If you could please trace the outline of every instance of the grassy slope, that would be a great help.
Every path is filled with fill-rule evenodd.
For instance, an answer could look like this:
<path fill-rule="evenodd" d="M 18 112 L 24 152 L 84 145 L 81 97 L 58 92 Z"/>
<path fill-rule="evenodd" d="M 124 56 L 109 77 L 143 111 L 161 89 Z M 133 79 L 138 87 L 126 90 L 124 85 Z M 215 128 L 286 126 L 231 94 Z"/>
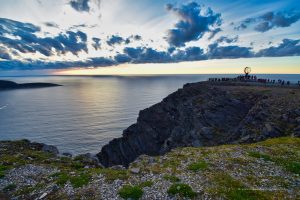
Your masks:
<path fill-rule="evenodd" d="M 142 156 L 135 162 L 133 162 L 128 170 L 105 169 L 97 168 L 83 168 L 89 164 L 79 159 L 72 159 L 64 157 L 56 157 L 50 154 L 30 149 L 24 141 L 8 142 L 0 142 L 0 188 L 1 190 L 0 199 L 5 197 L 18 196 L 23 198 L 36 197 L 37 191 L 41 190 L 54 183 L 58 185 L 58 189 L 48 194 L 47 199 L 64 199 L 68 198 L 67 194 L 62 189 L 65 184 L 70 183 L 75 190 L 75 196 L 79 198 L 87 197 L 92 194 L 91 199 L 101 196 L 101 191 L 87 191 L 82 189 L 86 186 L 93 184 L 98 187 L 94 181 L 99 175 L 103 175 L 108 185 L 117 179 L 123 180 L 122 185 L 133 184 L 142 187 L 151 187 L 156 180 L 149 180 L 146 183 L 143 177 L 148 174 L 159 174 L 163 176 L 163 182 L 170 185 L 175 184 L 175 190 L 169 191 L 171 197 L 175 193 L 181 183 L 191 186 L 192 191 L 186 195 L 196 199 L 202 196 L 214 198 L 237 199 L 295 199 L 300 198 L 299 184 L 300 180 L 300 138 L 283 137 L 283 138 L 270 139 L 260 143 L 241 145 L 227 145 L 212 147 L 190 148 L 178 148 L 163 156 L 154 157 Z M 5 183 L 4 181 L 13 169 L 18 169 L 29 164 L 40 166 L 51 169 L 51 172 L 40 175 L 32 178 L 37 180 L 37 184 L 27 186 L 20 183 Z M 132 168 L 139 168 L 139 174 L 134 174 L 130 172 Z M 185 195 L 185 190 L 178 195 Z"/>

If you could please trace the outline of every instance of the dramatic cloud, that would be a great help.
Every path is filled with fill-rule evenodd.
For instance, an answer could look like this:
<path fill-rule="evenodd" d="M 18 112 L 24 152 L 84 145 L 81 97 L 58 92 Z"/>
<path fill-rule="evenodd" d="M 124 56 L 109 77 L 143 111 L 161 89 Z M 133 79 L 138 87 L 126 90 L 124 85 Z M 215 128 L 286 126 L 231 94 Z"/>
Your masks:
<path fill-rule="evenodd" d="M 137 35 L 128 37 L 129 38 L 124 38 L 120 36 L 116 35 L 112 35 L 106 42 L 109 46 L 113 46 L 123 44 L 129 44 L 131 41 L 131 39 L 138 40 L 136 41 L 141 40 L 141 36 Z"/>
<path fill-rule="evenodd" d="M 79 12 L 89 12 L 94 10 L 91 6 L 92 1 L 96 7 L 98 7 L 99 10 L 101 6 L 101 0 L 70 0 L 69 3 L 70 6 L 74 9 Z M 101 16 L 101 14 L 99 14 L 99 19 Z"/>
<path fill-rule="evenodd" d="M 273 57 L 292 56 L 300 56 L 300 40 L 283 39 L 282 43 L 275 47 L 272 47 L 261 50 L 256 54 L 256 56 L 261 57 Z"/>
<path fill-rule="evenodd" d="M 101 39 L 97 38 L 93 37 L 95 38 L 92 38 L 93 41 L 92 46 L 93 46 L 95 50 L 99 50 L 101 47 L 101 42 L 100 44 Z"/>
<path fill-rule="evenodd" d="M 288 27 L 299 20 L 300 18 L 300 14 L 298 11 L 297 13 L 290 11 L 292 12 L 288 12 L 284 11 L 286 12 L 268 12 L 256 18 L 249 18 L 243 21 L 237 26 L 235 28 L 236 30 L 240 30 L 245 29 L 250 25 L 254 24 L 254 30 L 258 31 L 259 32 L 265 32 L 270 30 L 274 28 L 283 27 Z"/>
<path fill-rule="evenodd" d="M 65 69 L 72 68 L 103 67 L 110 66 L 118 64 L 117 62 L 111 59 L 102 57 L 97 57 L 95 58 L 91 58 L 87 60 L 83 61 L 56 61 L 50 62 L 38 60 L 29 60 L 25 61 L 13 60 L 7 60 L 1 61 L 0 59 L 0 69 L 3 70 L 33 70 L 54 69 Z"/>
<path fill-rule="evenodd" d="M 11 56 L 8 54 L 6 49 L 2 47 L 0 47 L 0 59 L 9 60 L 11 59 Z"/>
<path fill-rule="evenodd" d="M 236 36 L 232 38 L 224 36 L 222 36 L 215 41 L 218 43 L 233 43 L 238 41 L 238 36 Z"/>
<path fill-rule="evenodd" d="M 215 31 L 215 34 L 221 30 L 216 27 L 221 25 L 221 14 L 216 14 L 209 8 L 205 11 L 203 11 L 201 6 L 195 2 L 191 2 L 193 3 L 185 4 L 178 8 L 175 7 L 171 4 L 167 4 L 166 7 L 167 10 L 173 12 L 180 20 L 175 24 L 175 28 L 169 30 L 166 38 L 169 44 L 173 46 L 180 47 L 185 46 L 185 43 L 198 40 L 203 37 L 204 33 L 209 33 L 213 34 Z"/>
<path fill-rule="evenodd" d="M 80 12 L 88 12 L 90 11 L 89 0 L 71 0 L 70 3 L 71 7 Z"/>
<path fill-rule="evenodd" d="M 61 33 L 54 37 L 39 37 L 34 33 L 38 33 L 41 28 L 29 23 L 23 23 L 7 19 L 0 18 L 0 45 L 4 46 L 11 50 L 15 50 L 22 53 L 36 53 L 38 52 L 46 56 L 65 54 L 69 52 L 75 55 L 82 51 L 88 52 L 87 45 L 87 35 L 80 31 L 75 32 L 71 31 L 67 31 L 66 33 Z"/>
<path fill-rule="evenodd" d="M 213 30 L 212 30 L 208 38 L 208 40 L 210 40 L 215 37 L 215 35 L 222 31 L 222 29 L 221 28 L 217 28 Z"/>
<path fill-rule="evenodd" d="M 252 51 L 252 48 L 246 47 L 234 46 L 219 46 L 218 43 L 214 43 L 210 45 L 209 44 L 207 55 L 209 60 L 210 59 L 227 59 L 242 58 L 246 58 L 253 57 L 254 55 Z"/>
<path fill-rule="evenodd" d="M 48 27 L 59 28 L 59 27 L 56 23 L 52 22 L 45 22 L 44 25 Z"/>

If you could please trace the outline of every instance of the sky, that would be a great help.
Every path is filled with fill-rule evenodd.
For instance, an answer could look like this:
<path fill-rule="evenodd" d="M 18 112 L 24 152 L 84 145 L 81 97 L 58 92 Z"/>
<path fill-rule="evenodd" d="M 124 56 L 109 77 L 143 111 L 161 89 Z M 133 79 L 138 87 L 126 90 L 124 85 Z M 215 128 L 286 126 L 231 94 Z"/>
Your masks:
<path fill-rule="evenodd" d="M 251 66 L 254 73 L 277 73 L 300 74 L 300 4 L 295 0 L 267 0 L 263 1 L 259 0 L 209 0 L 195 1 L 179 0 L 71 0 L 0 0 L 0 75 L 27 75 L 50 74 L 64 75 L 127 74 L 198 74 L 221 73 L 241 73 L 244 66 Z"/>

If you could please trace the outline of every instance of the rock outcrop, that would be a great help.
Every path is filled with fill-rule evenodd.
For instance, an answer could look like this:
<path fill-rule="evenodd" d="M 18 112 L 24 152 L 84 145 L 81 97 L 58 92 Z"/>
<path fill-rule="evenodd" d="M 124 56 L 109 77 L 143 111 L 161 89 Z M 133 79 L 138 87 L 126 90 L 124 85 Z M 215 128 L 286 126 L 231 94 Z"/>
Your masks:
<path fill-rule="evenodd" d="M 259 141 L 269 138 L 290 135 L 299 135 L 300 97 L 300 90 L 296 88 L 288 88 L 242 85 L 238 83 L 222 83 L 200 82 L 199 83 L 187 84 L 181 89 L 171 94 L 161 102 L 140 112 L 136 123 L 127 128 L 123 133 L 123 137 L 114 139 L 102 148 L 101 152 L 97 154 L 99 161 L 105 166 L 122 165 L 127 166 L 139 156 L 143 154 L 152 156 L 164 154 L 174 148 L 178 147 L 195 146 L 210 146 L 233 143 L 247 143 Z"/>

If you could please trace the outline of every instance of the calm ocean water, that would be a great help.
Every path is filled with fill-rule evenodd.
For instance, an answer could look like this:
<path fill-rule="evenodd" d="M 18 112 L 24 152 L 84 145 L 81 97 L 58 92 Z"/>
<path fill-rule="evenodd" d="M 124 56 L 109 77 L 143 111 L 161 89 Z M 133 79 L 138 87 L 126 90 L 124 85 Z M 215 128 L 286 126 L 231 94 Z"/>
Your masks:
<path fill-rule="evenodd" d="M 221 75 L 170 75 L 164 76 L 89 76 L 85 77 L 75 76 L 68 77 L 64 76 L 18 77 L 0 77 L 3 80 L 11 80 L 19 83 L 28 82 L 47 82 L 65 85 L 61 87 L 4 91 L 0 92 L 0 140 L 22 139 L 25 138 L 34 141 L 55 145 L 59 148 L 60 152 L 69 152 L 74 154 L 78 154 L 90 152 L 95 153 L 100 151 L 102 146 L 115 137 L 120 137 L 123 130 L 136 121 L 139 111 L 161 101 L 164 97 L 180 88 L 186 83 L 206 80 L 210 77 L 217 77 Z M 300 80 L 300 75 L 257 75 L 262 78 L 281 79 L 289 80 L 293 82 Z M 226 77 L 232 77 L 237 75 L 226 75 Z"/>

